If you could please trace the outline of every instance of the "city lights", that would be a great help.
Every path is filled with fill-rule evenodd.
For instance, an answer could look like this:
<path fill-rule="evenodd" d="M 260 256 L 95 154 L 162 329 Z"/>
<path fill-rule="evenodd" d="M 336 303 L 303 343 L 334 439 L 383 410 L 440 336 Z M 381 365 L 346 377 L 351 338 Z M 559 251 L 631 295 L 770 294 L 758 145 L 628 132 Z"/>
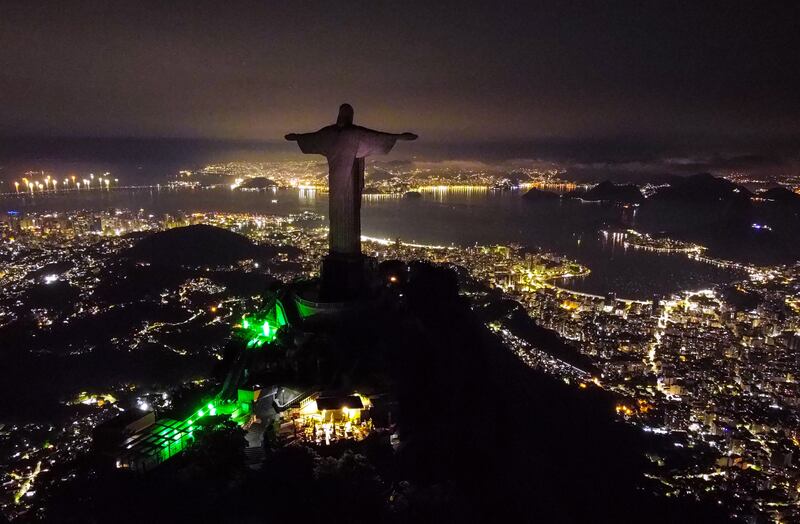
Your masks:
<path fill-rule="evenodd" d="M 19 180 L 13 180 L 14 190 L 14 194 L 20 194 L 20 188 L 34 195 L 39 194 L 49 194 L 62 193 L 83 188 L 88 189 L 96 188 L 110 190 L 112 187 L 112 182 L 110 178 L 98 178 L 96 186 L 91 185 L 95 179 L 93 175 L 78 181 L 76 175 L 71 175 L 60 181 L 56 176 L 42 172 L 28 172 L 29 177 L 23 177 Z M 113 184 L 118 185 L 119 181 L 116 177 Z M 108 176 L 108 172 L 103 176 Z"/>

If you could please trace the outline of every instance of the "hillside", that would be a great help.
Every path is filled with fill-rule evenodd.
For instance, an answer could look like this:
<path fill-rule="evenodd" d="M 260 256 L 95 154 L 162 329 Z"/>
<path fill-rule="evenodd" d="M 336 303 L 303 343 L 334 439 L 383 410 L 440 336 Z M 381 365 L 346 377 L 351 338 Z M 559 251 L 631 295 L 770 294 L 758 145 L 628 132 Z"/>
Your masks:
<path fill-rule="evenodd" d="M 722 201 L 731 202 L 745 202 L 753 195 L 745 188 L 722 178 L 716 177 L 707 173 L 703 173 L 682 178 L 677 178 L 670 186 L 663 188 L 650 198 L 654 201 L 669 201 L 675 203 L 709 203 Z"/>
<path fill-rule="evenodd" d="M 757 195 L 758 197 L 780 204 L 791 207 L 796 210 L 800 209 L 800 194 L 794 192 L 782 187 L 774 187 L 763 193 Z"/>
<path fill-rule="evenodd" d="M 217 453 L 187 455 L 141 479 L 113 470 L 104 478 L 87 476 L 84 483 L 72 483 L 54 499 L 50 511 L 70 522 L 139 522 L 155 511 L 162 520 L 259 522 L 267 506 L 272 520 L 351 522 L 492 522 L 502 520 L 521 522 L 721 522 L 718 510 L 687 499 L 657 498 L 640 489 L 647 486 L 645 450 L 657 444 L 642 432 L 614 421 L 614 396 L 594 387 L 582 389 L 531 369 L 515 356 L 481 323 L 460 291 L 454 271 L 424 263 L 412 263 L 400 299 L 352 317 L 344 317 L 314 333 L 306 346 L 283 357 L 293 361 L 287 371 L 335 390 L 387 391 L 397 446 L 392 447 L 390 433 L 376 434 L 366 440 L 327 447 L 296 444 L 270 451 L 260 471 L 248 470 L 237 456 L 241 435 L 221 441 L 224 459 Z M 86 502 L 78 512 L 71 500 L 79 494 Z M 281 360 L 278 350 L 263 357 Z"/>
<path fill-rule="evenodd" d="M 556 201 L 560 199 L 560 195 L 555 193 L 543 190 L 536 188 L 531 188 L 521 197 L 525 200 L 530 202 L 545 201 Z"/>
<path fill-rule="evenodd" d="M 126 253 L 126 257 L 156 265 L 185 266 L 201 267 L 229 265 L 245 259 L 268 260 L 280 251 L 273 247 L 258 246 L 242 235 L 217 227 L 206 225 L 193 225 L 161 231 L 145 237 L 136 244 Z"/>
<path fill-rule="evenodd" d="M 800 205 L 796 196 L 787 190 L 776 188 L 754 196 L 748 189 L 724 179 L 707 174 L 698 174 L 675 180 L 670 186 L 662 188 L 643 202 L 637 216 L 637 227 L 645 231 L 660 232 L 679 239 L 700 243 L 710 248 L 712 254 L 719 257 L 761 264 L 784 263 L 795 261 L 800 254 L 800 248 L 796 240 L 796 232 L 800 224 Z"/>
<path fill-rule="evenodd" d="M 573 192 L 569 196 L 589 201 L 597 201 L 627 204 L 637 204 L 643 201 L 643 196 L 637 185 L 627 184 L 616 184 L 607 180 L 598 184 L 589 190 L 583 193 Z"/>

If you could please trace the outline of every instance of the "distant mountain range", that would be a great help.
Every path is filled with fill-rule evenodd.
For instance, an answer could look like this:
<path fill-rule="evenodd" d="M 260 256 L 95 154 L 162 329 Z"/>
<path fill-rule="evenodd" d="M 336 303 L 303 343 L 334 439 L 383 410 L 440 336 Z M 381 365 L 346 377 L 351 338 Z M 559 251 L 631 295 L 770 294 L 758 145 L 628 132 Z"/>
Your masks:
<path fill-rule="evenodd" d="M 781 187 L 777 187 L 767 190 L 766 192 L 756 195 L 760 198 L 793 207 L 796 209 L 800 208 L 800 194 Z"/>
<path fill-rule="evenodd" d="M 567 199 L 574 199 L 595 202 L 601 202 L 619 204 L 639 204 L 645 199 L 641 191 L 636 185 L 630 184 L 616 184 L 608 180 L 600 183 L 588 190 L 574 190 L 561 195 L 536 188 L 531 189 L 522 196 L 526 201 L 541 201 L 556 200 L 560 198 Z"/>
<path fill-rule="evenodd" d="M 532 188 L 524 194 L 523 197 L 524 200 L 532 202 L 541 201 L 553 201 L 561 199 L 559 194 L 543 190 L 536 188 Z"/>
<path fill-rule="evenodd" d="M 616 184 L 607 180 L 598 184 L 587 191 L 573 191 L 566 194 L 565 197 L 570 198 L 577 198 L 588 201 L 596 201 L 629 204 L 636 204 L 641 203 L 644 199 L 643 195 L 638 187 L 632 184 Z"/>
<path fill-rule="evenodd" d="M 800 195 L 784 188 L 774 188 L 762 193 L 754 194 L 746 188 L 722 178 L 705 173 L 684 177 L 674 177 L 669 185 L 660 188 L 646 199 L 637 186 L 629 184 L 615 184 L 607 180 L 586 191 L 575 191 L 564 194 L 562 198 L 618 204 L 639 204 L 635 216 L 621 219 L 621 225 L 705 244 L 719 256 L 758 263 L 792 262 L 800 258 L 800 243 L 797 238 L 800 227 Z M 538 202 L 557 199 L 558 194 L 533 189 L 524 195 L 525 201 Z"/>
<path fill-rule="evenodd" d="M 692 202 L 707 202 L 720 201 L 743 202 L 749 201 L 752 194 L 749 190 L 725 179 L 716 177 L 706 173 L 681 178 L 677 178 L 668 186 L 660 189 L 651 197 L 655 201 Z"/>

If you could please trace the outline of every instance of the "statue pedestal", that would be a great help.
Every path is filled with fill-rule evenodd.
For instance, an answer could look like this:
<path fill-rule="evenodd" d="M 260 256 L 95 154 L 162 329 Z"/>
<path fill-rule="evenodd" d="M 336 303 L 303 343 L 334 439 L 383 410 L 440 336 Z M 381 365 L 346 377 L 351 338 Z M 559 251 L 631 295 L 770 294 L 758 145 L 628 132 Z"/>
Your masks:
<path fill-rule="evenodd" d="M 365 258 L 361 255 L 344 255 L 331 253 L 325 257 L 322 262 L 320 293 L 320 299 L 324 302 L 346 302 L 362 297 L 366 291 L 367 285 L 365 270 Z"/>

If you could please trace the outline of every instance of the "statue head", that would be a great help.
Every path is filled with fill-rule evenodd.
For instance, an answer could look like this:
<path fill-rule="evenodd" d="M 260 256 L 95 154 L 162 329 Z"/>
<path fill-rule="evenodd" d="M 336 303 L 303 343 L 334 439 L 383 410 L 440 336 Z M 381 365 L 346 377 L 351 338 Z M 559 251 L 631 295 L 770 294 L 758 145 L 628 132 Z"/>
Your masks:
<path fill-rule="evenodd" d="M 354 111 L 352 106 L 346 103 L 341 105 L 339 109 L 339 113 L 337 119 L 337 126 L 342 127 L 348 126 L 353 124 Z"/>

